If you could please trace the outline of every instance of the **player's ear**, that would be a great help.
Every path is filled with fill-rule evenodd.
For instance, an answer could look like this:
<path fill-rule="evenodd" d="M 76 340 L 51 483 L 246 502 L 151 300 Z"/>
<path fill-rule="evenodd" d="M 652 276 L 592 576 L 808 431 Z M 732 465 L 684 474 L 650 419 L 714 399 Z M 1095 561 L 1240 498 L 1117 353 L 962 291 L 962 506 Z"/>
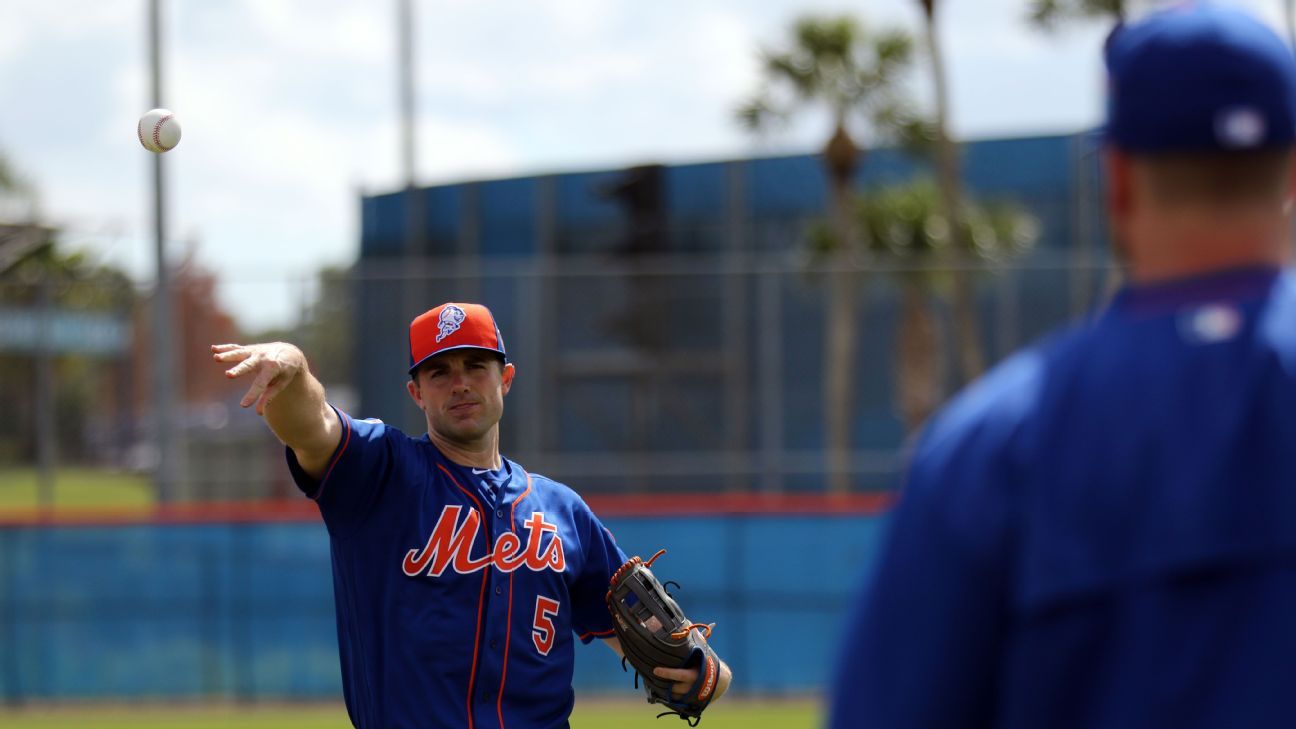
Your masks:
<path fill-rule="evenodd" d="M 421 391 L 415 378 L 411 378 L 407 383 L 407 391 L 414 403 L 422 410 Z"/>
<path fill-rule="evenodd" d="M 1287 157 L 1288 180 L 1283 202 L 1283 212 L 1288 215 L 1292 214 L 1294 205 L 1296 205 L 1296 148 L 1286 151 Z"/>
<path fill-rule="evenodd" d="M 502 394 L 507 395 L 511 388 L 511 384 L 515 375 L 515 366 L 511 363 L 503 364 L 502 375 Z"/>
<path fill-rule="evenodd" d="M 1132 166 L 1129 157 L 1115 148 L 1108 148 L 1104 154 L 1107 200 L 1108 209 L 1115 216 L 1122 216 L 1128 213 L 1133 206 L 1132 175 Z"/>
<path fill-rule="evenodd" d="M 1118 150 L 1109 147 L 1104 152 L 1103 159 L 1106 182 L 1106 204 L 1113 246 L 1119 259 L 1128 260 L 1128 252 L 1125 248 L 1131 216 L 1136 204 L 1135 197 L 1132 165 L 1129 157 Z"/>

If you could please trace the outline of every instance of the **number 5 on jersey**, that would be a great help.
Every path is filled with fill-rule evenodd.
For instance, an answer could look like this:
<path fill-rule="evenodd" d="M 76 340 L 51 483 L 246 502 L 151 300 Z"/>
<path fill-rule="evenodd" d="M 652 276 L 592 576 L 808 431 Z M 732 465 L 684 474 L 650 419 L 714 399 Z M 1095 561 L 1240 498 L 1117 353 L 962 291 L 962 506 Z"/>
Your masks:
<path fill-rule="evenodd" d="M 543 596 L 537 596 L 532 635 L 533 641 L 539 653 L 547 656 L 553 646 L 555 638 L 555 630 L 552 617 L 556 615 L 561 607 L 559 602 Z"/>

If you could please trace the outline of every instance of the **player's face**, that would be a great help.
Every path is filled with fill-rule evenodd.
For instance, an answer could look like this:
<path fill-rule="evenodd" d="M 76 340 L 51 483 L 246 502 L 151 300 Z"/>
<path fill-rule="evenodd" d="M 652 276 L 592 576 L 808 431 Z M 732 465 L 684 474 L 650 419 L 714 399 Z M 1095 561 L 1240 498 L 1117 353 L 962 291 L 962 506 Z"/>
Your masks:
<path fill-rule="evenodd" d="M 504 395 L 509 391 L 514 373 L 513 365 L 503 365 L 497 356 L 482 350 L 467 349 L 448 352 L 434 357 L 420 368 L 410 386 L 410 393 L 425 415 L 430 429 L 449 441 L 466 445 L 476 444 L 492 432 L 502 416 Z"/>

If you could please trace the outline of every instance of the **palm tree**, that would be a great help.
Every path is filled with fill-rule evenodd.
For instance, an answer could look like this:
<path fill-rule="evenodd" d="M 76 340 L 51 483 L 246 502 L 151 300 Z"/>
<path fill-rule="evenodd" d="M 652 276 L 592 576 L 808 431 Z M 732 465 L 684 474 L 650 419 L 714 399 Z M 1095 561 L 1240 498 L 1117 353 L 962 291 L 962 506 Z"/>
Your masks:
<path fill-rule="evenodd" d="M 1127 20 L 1136 0 L 1030 0 L 1028 15 L 1030 22 L 1047 33 L 1054 33 L 1065 23 L 1080 20 L 1107 19 L 1117 27 Z M 1074 251 L 1071 278 L 1073 312 L 1077 313 L 1091 307 L 1093 286 L 1092 273 L 1094 241 L 1090 235 L 1078 234 Z M 1115 269 L 1108 269 L 1106 287 L 1110 288 L 1116 285 L 1117 273 Z M 1092 194 L 1087 183 L 1082 183 L 1085 187 L 1084 205 L 1088 205 Z M 1145 0 L 1144 4 L 1149 4 L 1152 0 Z M 1286 0 L 1289 8 L 1292 0 Z"/>
<path fill-rule="evenodd" d="M 18 185 L 17 177 L 10 167 L 6 158 L 0 154 L 0 192 L 7 192 L 17 189 Z"/>
<path fill-rule="evenodd" d="M 1031 0 L 1029 10 L 1029 19 L 1036 25 L 1047 30 L 1055 30 L 1062 21 L 1080 18 L 1089 18 L 1110 17 L 1118 23 L 1123 22 L 1128 16 L 1131 0 Z"/>
<path fill-rule="evenodd" d="M 3 154 L 0 154 L 0 275 L 4 274 L 26 256 L 49 242 L 52 234 L 49 229 L 32 223 L 36 208 L 36 197 L 31 185 L 15 171 Z"/>
<path fill-rule="evenodd" d="M 957 223 L 951 226 L 945 201 L 938 185 L 924 179 L 857 197 L 854 209 L 862 245 L 880 258 L 893 261 L 900 293 L 899 321 L 896 328 L 895 365 L 897 411 L 907 433 L 913 433 L 943 401 L 947 382 L 941 334 L 935 315 L 935 300 L 940 291 L 952 289 L 952 298 L 958 307 L 957 277 L 941 273 L 950 257 L 999 263 L 1027 252 L 1038 236 L 1038 226 L 1034 218 L 1012 205 L 965 205 Z"/>
<path fill-rule="evenodd" d="M 969 382 L 980 375 L 985 367 L 975 293 L 964 252 L 968 246 L 960 239 L 964 233 L 963 189 L 959 153 L 949 135 L 949 96 L 943 56 L 937 30 L 935 0 L 920 0 L 924 15 L 926 43 L 935 92 L 936 114 L 934 129 L 936 140 L 935 147 L 940 196 L 946 219 L 954 223 L 951 227 L 954 270 L 953 274 L 956 324 L 954 330 L 954 338 L 959 360 L 959 384 Z"/>
<path fill-rule="evenodd" d="M 904 31 L 871 31 L 849 16 L 826 17 L 808 16 L 795 22 L 785 48 L 763 52 L 764 86 L 739 109 L 739 119 L 749 130 L 758 131 L 809 107 L 826 108 L 833 126 L 822 155 L 830 192 L 829 211 L 835 241 L 827 253 L 829 262 L 823 395 L 829 484 L 834 491 L 847 491 L 850 485 L 849 460 L 854 395 L 853 378 L 857 332 L 857 283 L 849 257 L 854 237 L 854 220 L 850 212 L 851 183 L 863 155 L 861 128 L 879 139 L 893 135 L 913 123 L 899 83 L 912 57 L 912 40 Z"/>
<path fill-rule="evenodd" d="M 4 154 L 0 152 L 0 223 L 12 223 L 22 220 L 27 220 L 35 216 L 38 202 L 35 189 L 10 163 Z"/>

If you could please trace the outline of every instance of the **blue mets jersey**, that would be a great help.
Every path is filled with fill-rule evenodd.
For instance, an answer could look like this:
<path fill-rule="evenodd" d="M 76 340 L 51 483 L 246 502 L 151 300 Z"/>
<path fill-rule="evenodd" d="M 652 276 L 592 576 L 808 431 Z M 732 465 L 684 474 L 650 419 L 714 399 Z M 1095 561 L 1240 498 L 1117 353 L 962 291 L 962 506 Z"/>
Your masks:
<path fill-rule="evenodd" d="M 1296 277 L 1273 269 L 1251 269 L 1124 291 L 1100 317 L 1006 361 L 935 417 L 916 447 L 879 561 L 850 621 L 835 684 L 831 728 L 1005 727 L 1013 729 L 1291 727 L 1296 716 L 1296 327 Z"/>
<path fill-rule="evenodd" d="M 482 471 L 451 463 L 425 436 L 415 439 L 377 421 L 356 420 L 339 411 L 344 432 L 339 446 L 319 483 L 303 473 L 289 450 L 289 465 L 298 486 L 317 502 L 330 536 L 339 647 L 345 702 L 353 724 L 364 729 L 548 729 L 565 726 L 574 702 L 572 682 L 575 635 L 585 642 L 614 634 L 605 598 L 611 576 L 626 558 L 609 533 L 574 491 L 506 460 L 499 471 Z"/>

